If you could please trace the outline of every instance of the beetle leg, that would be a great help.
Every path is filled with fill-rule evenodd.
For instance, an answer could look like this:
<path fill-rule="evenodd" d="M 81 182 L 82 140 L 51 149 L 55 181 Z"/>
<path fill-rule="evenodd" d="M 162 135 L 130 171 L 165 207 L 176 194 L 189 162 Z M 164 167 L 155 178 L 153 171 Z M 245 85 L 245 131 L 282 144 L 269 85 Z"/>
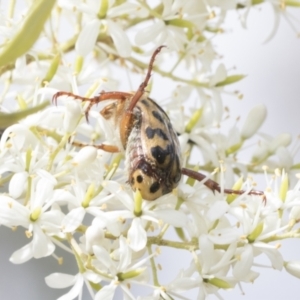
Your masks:
<path fill-rule="evenodd" d="M 132 98 L 129 106 L 127 110 L 131 112 L 132 112 L 136 104 L 139 100 L 143 94 L 145 89 L 147 86 L 151 76 L 151 74 L 153 67 L 154 61 L 157 55 L 161 50 L 163 47 L 167 47 L 163 45 L 156 49 L 152 55 L 148 68 L 147 73 L 145 79 L 140 85 L 138 89 Z"/>
<path fill-rule="evenodd" d="M 191 170 L 184 168 L 182 168 L 182 174 L 186 175 L 198 181 L 206 180 L 202 183 L 214 192 L 216 191 L 221 192 L 221 189 L 219 184 L 213 180 L 207 178 L 204 174 Z M 232 194 L 241 195 L 245 193 L 245 190 L 241 190 L 225 189 L 227 188 L 223 189 L 223 192 L 227 194 Z M 247 193 L 250 195 L 255 195 L 262 196 L 263 198 L 263 202 L 266 203 L 266 197 L 263 191 L 251 190 Z"/>
<path fill-rule="evenodd" d="M 74 141 L 72 142 L 71 142 L 74 146 L 82 148 L 82 147 L 89 146 L 95 147 L 96 149 L 100 149 L 106 151 L 106 152 L 115 153 L 120 152 L 120 150 L 117 146 L 104 144 L 97 145 L 89 144 Z"/>
<path fill-rule="evenodd" d="M 120 123 L 120 133 L 121 141 L 123 145 L 126 145 L 127 141 L 129 135 L 134 121 L 134 117 L 133 110 L 136 104 L 140 99 L 143 94 L 145 89 L 147 86 L 151 76 L 151 71 L 152 71 L 155 58 L 162 48 L 167 46 L 159 46 L 152 55 L 148 68 L 147 73 L 145 79 L 140 85 L 138 89 L 134 95 L 132 97 L 129 105 L 122 117 Z"/>
<path fill-rule="evenodd" d="M 99 93 L 100 94 L 91 98 L 85 97 L 71 93 L 71 92 L 60 91 L 53 95 L 52 101 L 56 104 L 57 104 L 57 98 L 61 97 L 62 96 L 68 96 L 72 97 L 77 100 L 93 102 L 91 103 L 96 104 L 102 101 L 109 100 L 126 100 L 127 98 L 132 96 L 132 93 L 120 92 L 105 92 L 103 91 Z"/>
<path fill-rule="evenodd" d="M 88 121 L 88 116 L 89 112 L 93 105 L 94 105 L 102 101 L 109 100 L 118 100 L 123 101 L 127 99 L 133 95 L 131 93 L 121 92 L 103 92 L 105 91 L 100 92 L 97 96 L 91 98 L 85 97 L 68 92 L 61 91 L 54 94 L 52 100 L 57 106 L 57 99 L 61 96 L 67 96 L 72 97 L 77 100 L 80 100 L 84 102 L 86 101 L 90 102 L 85 112 L 85 116 L 87 121 Z"/>

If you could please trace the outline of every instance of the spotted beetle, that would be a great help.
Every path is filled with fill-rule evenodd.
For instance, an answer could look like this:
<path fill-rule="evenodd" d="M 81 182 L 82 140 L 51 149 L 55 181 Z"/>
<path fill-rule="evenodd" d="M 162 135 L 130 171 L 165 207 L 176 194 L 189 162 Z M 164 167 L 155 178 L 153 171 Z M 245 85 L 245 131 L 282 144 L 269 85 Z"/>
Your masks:
<path fill-rule="evenodd" d="M 179 141 L 168 116 L 165 112 L 155 101 L 150 98 L 145 90 L 150 79 L 155 58 L 164 46 L 160 46 L 154 52 L 150 61 L 145 79 L 140 85 L 138 89 L 135 93 L 120 92 L 102 92 L 98 95 L 92 98 L 88 98 L 62 91 L 56 93 L 53 97 L 55 104 L 60 96 L 70 96 L 78 100 L 90 102 L 85 112 L 87 120 L 89 111 L 93 105 L 106 100 L 116 100 L 104 107 L 100 113 L 106 120 L 112 120 L 114 125 L 117 130 L 123 149 L 119 149 L 117 146 L 104 144 L 96 145 L 91 145 L 97 148 L 111 153 L 125 151 L 125 164 L 128 174 L 128 181 L 133 191 L 139 190 L 144 200 L 155 200 L 161 196 L 169 193 L 178 186 L 182 175 L 186 175 L 196 180 L 201 181 L 211 190 L 221 192 L 219 184 L 211 179 L 207 179 L 205 175 L 182 167 L 182 161 Z M 242 190 L 223 189 L 223 192 L 230 194 L 242 194 L 246 192 Z M 248 194 L 265 196 L 262 191 L 251 190 Z M 87 145 L 82 143 L 74 143 L 74 145 L 82 147 Z"/>

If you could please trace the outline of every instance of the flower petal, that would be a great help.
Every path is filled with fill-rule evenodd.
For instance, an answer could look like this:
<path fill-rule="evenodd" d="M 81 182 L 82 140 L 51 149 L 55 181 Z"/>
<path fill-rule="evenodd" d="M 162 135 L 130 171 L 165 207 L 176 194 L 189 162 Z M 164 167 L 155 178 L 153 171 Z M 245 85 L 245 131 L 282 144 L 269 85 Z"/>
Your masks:
<path fill-rule="evenodd" d="M 214 229 L 209 233 L 209 237 L 211 241 L 215 244 L 229 244 L 238 240 L 239 236 L 239 234 L 237 230 L 233 228 L 224 228 L 220 229 Z"/>
<path fill-rule="evenodd" d="M 166 223 L 171 225 L 175 227 L 184 227 L 187 223 L 187 218 L 185 214 L 179 211 L 168 209 L 162 209 L 160 210 L 155 210 L 154 213 L 156 218 L 160 220 L 162 220 Z"/>
<path fill-rule="evenodd" d="M 252 266 L 253 262 L 253 250 L 251 245 L 245 245 L 243 248 L 238 260 L 235 264 L 233 268 L 233 276 L 239 280 L 244 280 L 248 275 Z"/>
<path fill-rule="evenodd" d="M 84 57 L 92 51 L 94 47 L 99 33 L 100 25 L 100 20 L 96 19 L 93 19 L 93 20 L 86 24 L 82 30 L 81 31 L 76 42 L 75 48 L 78 55 Z"/>
<path fill-rule="evenodd" d="M 62 222 L 62 227 L 64 232 L 72 232 L 74 231 L 80 226 L 85 215 L 85 211 L 83 207 L 77 207 L 79 208 L 72 209 L 65 217 Z"/>
<path fill-rule="evenodd" d="M 128 246 L 126 239 L 122 236 L 120 236 L 119 241 L 120 245 L 119 246 L 120 257 L 119 270 L 125 270 L 132 262 L 132 252 L 130 248 Z"/>
<path fill-rule="evenodd" d="M 93 251 L 99 262 L 103 264 L 107 269 L 110 269 L 113 264 L 112 260 L 111 259 L 109 254 L 106 249 L 101 246 L 93 246 Z"/>
<path fill-rule="evenodd" d="M 50 255 L 54 252 L 55 248 L 55 246 L 47 235 L 44 233 L 39 224 L 33 224 L 33 231 L 34 231 L 33 235 L 32 246 L 33 254 L 34 258 L 38 258 L 45 257 Z"/>
<path fill-rule="evenodd" d="M 139 218 L 134 218 L 131 225 L 130 230 L 129 228 L 128 235 L 129 245 L 134 251 L 138 251 L 143 249 L 146 245 L 147 241 L 147 234 L 141 223 L 141 219 Z"/>
<path fill-rule="evenodd" d="M 83 285 L 84 282 L 83 277 L 81 274 L 77 274 L 76 277 L 76 281 L 74 285 L 70 290 L 70 291 L 57 299 L 58 300 L 72 300 L 76 298 L 82 291 Z"/>
<path fill-rule="evenodd" d="M 225 201 L 216 201 L 215 203 L 211 205 L 207 213 L 206 217 L 212 222 L 213 222 L 218 219 L 228 211 L 229 207 L 228 203 Z"/>
<path fill-rule="evenodd" d="M 121 26 L 117 23 L 110 20 L 107 20 L 108 31 L 112 38 L 116 48 L 121 57 L 129 57 L 131 53 L 131 45 L 129 40 L 126 34 Z"/>
<path fill-rule="evenodd" d="M 45 277 L 45 281 L 48 286 L 52 288 L 66 288 L 75 284 L 77 277 L 77 276 L 61 273 L 53 273 Z"/>
<path fill-rule="evenodd" d="M 16 264 L 20 264 L 29 261 L 33 256 L 32 245 L 32 241 L 21 248 L 15 251 L 11 256 L 9 260 L 13 263 Z"/>
<path fill-rule="evenodd" d="M 157 22 L 141 30 L 136 34 L 135 39 L 135 43 L 138 45 L 143 45 L 153 41 L 157 36 L 163 32 L 165 28 L 165 24 L 162 20 L 158 20 Z"/>
<path fill-rule="evenodd" d="M 108 300 L 112 300 L 115 293 L 115 290 L 117 286 L 116 284 L 109 284 L 111 285 L 104 286 L 95 296 L 95 300 L 104 300 L 102 299 Z"/>

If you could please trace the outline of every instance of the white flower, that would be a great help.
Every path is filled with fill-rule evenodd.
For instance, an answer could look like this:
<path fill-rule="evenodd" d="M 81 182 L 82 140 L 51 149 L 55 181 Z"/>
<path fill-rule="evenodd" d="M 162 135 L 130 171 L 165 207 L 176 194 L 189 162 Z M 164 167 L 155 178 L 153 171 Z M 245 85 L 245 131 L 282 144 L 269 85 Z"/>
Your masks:
<path fill-rule="evenodd" d="M 138 284 L 143 278 L 143 274 L 146 269 L 145 264 L 151 257 L 151 256 L 146 257 L 140 260 L 136 263 L 133 263 L 132 258 L 132 252 L 131 248 L 127 244 L 125 238 L 121 236 L 119 239 L 119 248 L 117 253 L 119 253 L 118 257 L 110 256 L 108 252 L 103 248 L 99 246 L 93 246 L 94 252 L 97 259 L 94 263 L 97 269 L 97 265 L 101 264 L 104 268 L 109 270 L 109 276 L 113 278 L 109 284 L 100 289 L 100 290 L 95 296 L 95 300 L 108 299 L 108 300 L 113 299 L 114 294 L 117 287 L 119 286 L 124 294 L 124 296 L 130 299 L 135 299 L 128 287 L 128 283 L 133 282 Z"/>
<path fill-rule="evenodd" d="M 96 40 L 101 28 L 101 25 L 104 25 L 107 30 L 108 35 L 111 37 L 118 53 L 122 57 L 129 57 L 131 53 L 131 45 L 128 37 L 125 31 L 119 23 L 114 21 L 118 19 L 116 18 L 121 15 L 128 13 L 128 6 L 121 6 L 117 12 L 115 6 L 110 18 L 109 12 L 113 5 L 113 1 L 108 1 L 108 6 L 106 11 L 100 12 L 104 14 L 102 15 L 99 21 L 97 13 L 98 14 L 101 8 L 102 10 L 101 4 L 102 5 L 101 1 L 89 1 L 89 3 L 81 3 L 75 8 L 83 13 L 88 20 L 79 37 L 76 44 L 76 49 L 78 54 L 82 56 L 86 56 L 92 49 L 95 44 Z M 70 9 L 68 1 L 61 1 L 60 4 L 63 7 Z M 73 8 L 77 5 L 73 4 Z M 138 8 L 136 11 L 139 12 Z"/>
<path fill-rule="evenodd" d="M 62 221 L 61 225 L 64 232 L 74 232 L 82 223 L 87 212 L 89 214 L 100 219 L 102 223 L 102 228 L 107 226 L 111 232 L 116 233 L 115 225 L 107 219 L 106 213 L 101 210 L 100 206 L 112 198 L 111 194 L 103 197 L 102 195 L 94 197 L 93 193 L 95 190 L 95 186 L 92 182 L 88 187 L 84 183 L 80 182 L 76 182 L 71 188 L 70 196 L 67 200 L 69 204 L 69 212 L 65 216 Z"/>
<path fill-rule="evenodd" d="M 35 258 L 39 258 L 51 255 L 55 251 L 54 236 L 63 237 L 63 236 L 60 230 L 60 223 L 63 217 L 63 213 L 58 209 L 51 209 L 52 204 L 60 198 L 63 192 L 58 190 L 53 191 L 55 181 L 52 177 L 52 180 L 42 178 L 34 179 L 31 189 L 31 195 L 26 206 L 11 198 L 0 194 L 0 204 L 1 208 L 0 213 L 0 224 L 10 227 L 17 226 L 21 226 L 27 229 L 26 234 L 29 237 L 34 236 L 31 242 L 13 253 L 10 259 L 13 263 L 24 263 L 33 257 Z"/>
<path fill-rule="evenodd" d="M 185 214 L 168 207 L 170 206 L 165 204 L 169 202 L 173 195 L 166 195 L 155 201 L 143 201 L 141 216 L 136 216 L 134 212 L 134 202 L 132 197 L 125 191 L 122 188 L 118 183 L 110 181 L 105 183 L 105 188 L 118 198 L 124 206 L 124 210 L 117 210 L 106 213 L 106 217 L 110 220 L 115 222 L 121 220 L 132 219 L 130 227 L 128 231 L 128 236 L 129 246 L 135 251 L 143 250 L 147 242 L 147 234 L 145 228 L 146 223 L 150 221 L 156 224 L 161 224 L 162 221 L 175 227 L 184 227 L 187 221 Z"/>

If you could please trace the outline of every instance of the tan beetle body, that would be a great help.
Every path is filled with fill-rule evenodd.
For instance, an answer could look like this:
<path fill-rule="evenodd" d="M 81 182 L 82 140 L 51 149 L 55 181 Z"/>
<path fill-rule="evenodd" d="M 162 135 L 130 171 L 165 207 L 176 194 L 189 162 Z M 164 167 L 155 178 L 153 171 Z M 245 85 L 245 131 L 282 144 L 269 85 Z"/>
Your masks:
<path fill-rule="evenodd" d="M 129 129 L 128 138 L 121 144 L 125 150 L 125 163 L 128 174 L 128 181 L 134 191 L 139 190 L 143 198 L 147 200 L 154 200 L 163 195 L 171 192 L 179 183 L 181 176 L 181 168 L 180 147 L 177 136 L 173 128 L 167 115 L 162 108 L 158 105 L 144 93 L 139 100 L 133 110 L 133 119 Z M 128 97 L 125 101 L 117 101 L 107 106 L 101 111 L 101 115 L 108 120 L 112 120 L 115 128 L 121 128 L 121 121 L 120 112 L 123 112 L 129 106 L 132 97 Z"/>

